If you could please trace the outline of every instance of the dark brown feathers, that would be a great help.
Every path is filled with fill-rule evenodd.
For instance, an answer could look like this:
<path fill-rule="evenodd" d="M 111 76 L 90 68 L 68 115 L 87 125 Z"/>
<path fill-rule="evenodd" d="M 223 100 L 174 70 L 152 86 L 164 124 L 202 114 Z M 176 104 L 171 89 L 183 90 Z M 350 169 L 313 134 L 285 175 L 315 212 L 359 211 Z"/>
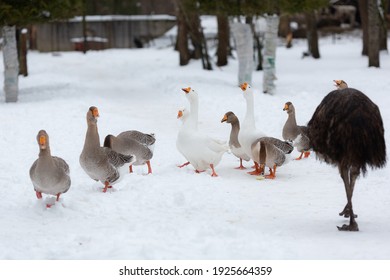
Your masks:
<path fill-rule="evenodd" d="M 386 147 L 384 137 L 384 130 L 383 123 L 378 106 L 371 101 L 367 96 L 358 90 L 351 88 L 332 91 L 325 97 L 317 108 L 308 124 L 308 133 L 313 149 L 325 162 L 337 165 L 340 167 L 355 167 L 364 174 L 367 170 L 367 166 L 374 168 L 382 168 L 386 163 Z"/>

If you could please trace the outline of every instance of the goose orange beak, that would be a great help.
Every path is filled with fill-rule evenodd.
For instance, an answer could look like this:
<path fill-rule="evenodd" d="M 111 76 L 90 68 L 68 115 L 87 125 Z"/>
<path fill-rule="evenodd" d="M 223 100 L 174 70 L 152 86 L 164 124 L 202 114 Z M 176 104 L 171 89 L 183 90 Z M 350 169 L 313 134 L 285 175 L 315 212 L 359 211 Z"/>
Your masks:
<path fill-rule="evenodd" d="M 239 86 L 244 92 L 247 88 L 248 86 L 248 83 L 245 82 L 243 83 Z"/>
<path fill-rule="evenodd" d="M 46 137 L 44 136 L 40 136 L 39 139 L 39 144 L 43 146 L 44 145 L 46 145 Z"/>
<path fill-rule="evenodd" d="M 179 110 L 177 114 L 177 117 L 178 119 L 182 117 L 183 115 L 183 111 Z"/>
<path fill-rule="evenodd" d="M 97 108 L 94 108 L 92 112 L 92 113 L 95 118 L 99 117 L 99 112 Z"/>
<path fill-rule="evenodd" d="M 182 88 L 183 91 L 187 94 L 191 91 L 191 87 L 186 87 L 188 88 Z"/>
<path fill-rule="evenodd" d="M 221 123 L 228 121 L 227 120 L 227 115 L 225 114 L 221 121 Z"/>
<path fill-rule="evenodd" d="M 289 109 L 289 107 L 286 103 L 283 109 L 283 111 L 285 111 Z"/>
<path fill-rule="evenodd" d="M 46 136 L 42 135 L 39 137 L 39 143 L 40 149 L 46 149 L 47 141 Z"/>

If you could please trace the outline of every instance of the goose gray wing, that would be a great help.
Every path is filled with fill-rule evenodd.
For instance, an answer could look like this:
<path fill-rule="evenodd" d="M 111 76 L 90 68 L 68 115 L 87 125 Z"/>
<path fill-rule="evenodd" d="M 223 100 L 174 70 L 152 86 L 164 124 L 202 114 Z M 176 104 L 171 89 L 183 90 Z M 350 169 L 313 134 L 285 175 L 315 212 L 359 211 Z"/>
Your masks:
<path fill-rule="evenodd" d="M 305 126 L 299 126 L 300 135 L 296 138 L 298 138 L 297 141 L 298 143 L 296 144 L 298 151 L 303 152 L 301 151 L 306 151 L 310 150 L 311 146 L 310 140 L 308 136 L 308 128 Z"/>
<path fill-rule="evenodd" d="M 126 139 L 131 139 L 136 141 L 144 145 L 149 146 L 153 145 L 155 143 L 156 139 L 154 133 L 149 134 L 143 133 L 139 131 L 135 130 L 130 130 L 132 131 L 126 131 L 121 133 L 116 137 L 120 137 Z"/>
<path fill-rule="evenodd" d="M 53 159 L 57 167 L 65 172 L 66 175 L 69 175 L 70 171 L 69 166 L 62 158 L 54 156 L 52 156 Z"/>
<path fill-rule="evenodd" d="M 276 138 L 272 137 L 261 137 L 263 138 L 259 138 L 259 140 L 267 144 L 272 145 L 274 146 L 285 154 L 290 154 L 293 150 L 294 148 L 289 142 L 280 140 Z"/>
<path fill-rule="evenodd" d="M 116 168 L 117 168 L 121 167 L 127 163 L 131 163 L 135 161 L 135 156 L 133 155 L 124 155 L 116 152 L 108 148 L 103 148 L 105 152 L 109 163 L 110 163 Z"/>

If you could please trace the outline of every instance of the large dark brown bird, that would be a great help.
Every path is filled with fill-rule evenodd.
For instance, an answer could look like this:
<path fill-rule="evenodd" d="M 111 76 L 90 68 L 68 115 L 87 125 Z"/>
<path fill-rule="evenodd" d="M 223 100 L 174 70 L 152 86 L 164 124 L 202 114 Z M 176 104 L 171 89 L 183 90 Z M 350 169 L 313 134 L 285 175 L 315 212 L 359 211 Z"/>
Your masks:
<path fill-rule="evenodd" d="M 311 119 L 308 124 L 309 136 L 313 149 L 319 158 L 330 164 L 338 166 L 339 171 L 344 183 L 347 197 L 347 203 L 340 215 L 350 219 L 350 224 L 337 228 L 343 231 L 358 231 L 358 225 L 354 219 L 358 216 L 354 214 L 352 203 L 352 198 L 356 179 L 361 172 L 364 176 L 368 167 L 375 168 L 381 168 L 385 166 L 386 162 L 386 147 L 385 143 L 383 121 L 378 106 L 371 101 L 367 96 L 357 89 L 349 88 L 345 82 L 341 80 L 334 81 L 338 89 L 330 92 L 322 101 L 315 111 Z"/>

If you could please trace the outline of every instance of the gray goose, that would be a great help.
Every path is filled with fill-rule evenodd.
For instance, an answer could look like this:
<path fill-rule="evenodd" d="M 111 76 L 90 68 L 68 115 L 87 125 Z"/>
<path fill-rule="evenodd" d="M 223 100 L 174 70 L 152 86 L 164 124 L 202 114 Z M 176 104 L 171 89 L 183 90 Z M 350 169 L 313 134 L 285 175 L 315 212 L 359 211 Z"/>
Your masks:
<path fill-rule="evenodd" d="M 132 171 L 132 165 L 142 165 L 147 164 L 148 168 L 148 174 L 152 173 L 152 169 L 150 163 L 150 161 L 153 156 L 153 152 L 154 146 L 156 139 L 153 133 L 147 134 L 135 130 L 123 132 L 116 136 L 111 135 L 107 135 L 104 141 L 104 147 L 108 147 L 117 152 L 126 155 L 136 155 L 136 160 L 129 168 L 130 173 L 134 172 Z"/>
<path fill-rule="evenodd" d="M 45 130 L 40 130 L 37 135 L 37 140 L 40 150 L 38 159 L 34 161 L 29 171 L 31 180 L 38 199 L 42 199 L 42 193 L 52 195 L 56 195 L 56 201 L 58 202 L 61 194 L 66 192 L 70 189 L 71 181 L 69 174 L 70 173 L 68 164 L 60 157 L 52 156 L 51 154 L 49 142 L 49 136 Z M 53 205 L 47 204 L 48 209 Z"/>
<path fill-rule="evenodd" d="M 244 160 L 249 162 L 250 158 L 243 150 L 238 140 L 238 136 L 240 129 L 240 124 L 239 120 L 235 114 L 233 112 L 229 111 L 224 116 L 221 121 L 221 123 L 223 122 L 230 123 L 231 125 L 231 131 L 229 141 L 229 146 L 231 151 L 236 157 L 240 159 L 240 166 L 235 169 L 246 169 L 242 164 L 243 159 Z"/>
<path fill-rule="evenodd" d="M 276 176 L 276 168 L 281 166 L 288 162 L 289 157 L 287 155 L 291 153 L 294 148 L 291 144 L 286 141 L 283 141 L 273 137 L 261 137 L 255 141 L 252 145 L 252 152 L 254 160 L 259 163 L 261 171 L 262 169 L 263 171 L 265 166 L 269 167 L 270 174 L 265 176 L 265 178 L 270 179 L 274 179 Z M 257 157 L 255 156 L 257 152 Z"/>
<path fill-rule="evenodd" d="M 136 161 L 136 157 L 132 155 L 124 155 L 116 152 L 109 148 L 100 146 L 100 143 L 97 125 L 97 119 L 99 115 L 98 109 L 93 106 L 89 108 L 86 116 L 88 128 L 87 129 L 84 146 L 79 159 L 80 165 L 90 178 L 96 181 L 101 181 L 104 185 L 103 192 L 106 192 L 108 188 L 112 188 L 112 184 L 117 183 L 121 176 L 121 168 L 131 164 Z"/>
<path fill-rule="evenodd" d="M 302 159 L 303 154 L 306 159 L 310 154 L 310 141 L 308 136 L 307 127 L 305 126 L 298 126 L 296 121 L 295 112 L 295 108 L 291 102 L 286 102 L 283 111 L 287 111 L 288 117 L 286 122 L 283 128 L 282 135 L 284 140 L 292 142 L 293 144 L 301 154 L 296 160 Z"/>

